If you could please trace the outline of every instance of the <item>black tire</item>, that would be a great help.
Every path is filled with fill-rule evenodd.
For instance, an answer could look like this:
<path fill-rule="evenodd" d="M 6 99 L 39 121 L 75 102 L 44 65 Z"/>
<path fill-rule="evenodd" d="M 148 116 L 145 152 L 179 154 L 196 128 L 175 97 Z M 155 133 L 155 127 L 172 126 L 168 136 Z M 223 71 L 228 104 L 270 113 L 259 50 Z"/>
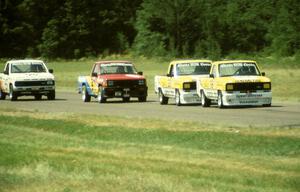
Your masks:
<path fill-rule="evenodd" d="M 224 108 L 223 102 L 223 98 L 222 93 L 221 91 L 218 91 L 218 99 L 217 104 L 218 102 L 218 108 Z"/>
<path fill-rule="evenodd" d="M 123 102 L 129 102 L 130 101 L 130 97 L 123 97 L 122 100 L 123 98 Z"/>
<path fill-rule="evenodd" d="M 146 96 L 142 96 L 144 97 L 139 97 L 138 100 L 140 102 L 146 102 L 147 98 Z"/>
<path fill-rule="evenodd" d="M 91 100 L 91 96 L 88 94 L 87 89 L 85 85 L 83 85 L 82 88 L 82 98 L 83 102 L 90 102 Z"/>
<path fill-rule="evenodd" d="M 106 102 L 106 98 L 105 98 L 101 87 L 99 87 L 99 92 L 97 98 L 98 102 L 101 103 L 105 103 Z"/>
<path fill-rule="evenodd" d="M 201 101 L 202 107 L 209 107 L 211 103 L 211 100 L 206 97 L 204 92 L 205 91 L 201 90 Z"/>
<path fill-rule="evenodd" d="M 159 89 L 159 94 L 158 92 L 159 100 L 159 101 L 161 105 L 165 105 L 168 104 L 168 97 L 165 97 L 163 94 L 161 89 Z"/>
<path fill-rule="evenodd" d="M 13 87 L 14 86 L 10 85 L 9 90 L 9 97 L 11 101 L 16 101 L 17 100 L 17 96 L 16 92 L 13 91 Z"/>
<path fill-rule="evenodd" d="M 5 94 L 0 88 L 0 100 L 5 100 L 6 96 L 6 92 Z"/>
<path fill-rule="evenodd" d="M 47 94 L 47 99 L 50 100 L 55 100 L 56 94 L 54 89 L 53 91 L 49 91 L 51 92 Z"/>
<path fill-rule="evenodd" d="M 41 100 L 42 96 L 43 95 L 37 94 L 39 95 L 34 95 L 35 100 Z"/>
<path fill-rule="evenodd" d="M 177 106 L 181 106 L 182 105 L 181 102 L 180 98 L 180 94 L 179 90 L 176 90 L 175 93 L 175 102 Z"/>
<path fill-rule="evenodd" d="M 264 104 L 263 107 L 271 107 L 271 103 L 269 104 Z"/>

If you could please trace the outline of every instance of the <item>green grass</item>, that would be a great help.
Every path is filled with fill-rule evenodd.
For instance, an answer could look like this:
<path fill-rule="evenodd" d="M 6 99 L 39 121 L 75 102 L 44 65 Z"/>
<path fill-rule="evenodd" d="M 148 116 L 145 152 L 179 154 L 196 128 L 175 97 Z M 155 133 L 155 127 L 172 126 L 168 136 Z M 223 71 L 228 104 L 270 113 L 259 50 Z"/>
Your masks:
<path fill-rule="evenodd" d="M 0 191 L 172 191 L 273 191 L 298 191 L 300 184 L 300 133 L 299 128 L 243 127 L 231 127 L 200 124 L 191 122 L 167 122 L 159 120 L 145 119 L 135 119 L 116 117 L 112 118 L 104 116 L 82 116 L 74 114 L 55 114 L 24 112 L 9 110 L 0 110 Z"/>
<path fill-rule="evenodd" d="M 129 55 L 125 56 L 113 55 L 109 57 L 99 59 L 95 58 L 76 60 L 66 60 L 48 61 L 48 67 L 54 69 L 54 73 L 57 81 L 57 90 L 74 91 L 77 89 L 77 77 L 81 75 L 89 75 L 93 64 L 96 60 L 115 59 L 124 59 L 133 61 L 139 71 L 143 71 L 146 77 L 149 88 L 149 94 L 154 94 L 154 76 L 166 74 L 170 59 L 164 58 L 148 59 L 144 57 L 133 57 Z M 254 59 L 258 61 L 262 71 L 266 72 L 267 76 L 271 78 L 272 82 L 273 95 L 275 100 L 288 100 L 300 102 L 300 86 L 297 85 L 300 81 L 300 59 L 293 57 L 282 58 L 268 57 L 257 57 L 250 58 L 245 56 L 246 59 Z M 1 61 L 0 68 L 3 68 L 5 61 Z M 241 59 L 239 55 L 236 59 Z M 234 56 L 229 58 L 235 58 Z"/>

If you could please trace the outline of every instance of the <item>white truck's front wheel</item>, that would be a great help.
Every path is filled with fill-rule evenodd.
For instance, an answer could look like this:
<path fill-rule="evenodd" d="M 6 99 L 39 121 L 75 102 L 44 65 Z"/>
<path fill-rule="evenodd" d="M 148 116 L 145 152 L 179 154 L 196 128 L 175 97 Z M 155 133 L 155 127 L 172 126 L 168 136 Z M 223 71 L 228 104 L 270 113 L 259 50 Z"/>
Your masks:
<path fill-rule="evenodd" d="M 168 97 L 165 97 L 164 94 L 163 94 L 161 89 L 159 89 L 159 94 L 158 92 L 159 96 L 159 101 L 161 105 L 169 104 L 168 103 Z"/>
<path fill-rule="evenodd" d="M 10 85 L 9 92 L 9 97 L 11 101 L 16 101 L 17 99 L 17 95 L 15 91 L 14 92 L 13 87 L 14 86 Z"/>
<path fill-rule="evenodd" d="M 175 102 L 177 106 L 180 106 L 181 105 L 180 94 L 179 90 L 176 90 L 175 95 Z"/>
<path fill-rule="evenodd" d="M 211 100 L 206 97 L 204 92 L 205 91 L 201 90 L 201 101 L 202 107 L 209 107 L 211 103 Z"/>

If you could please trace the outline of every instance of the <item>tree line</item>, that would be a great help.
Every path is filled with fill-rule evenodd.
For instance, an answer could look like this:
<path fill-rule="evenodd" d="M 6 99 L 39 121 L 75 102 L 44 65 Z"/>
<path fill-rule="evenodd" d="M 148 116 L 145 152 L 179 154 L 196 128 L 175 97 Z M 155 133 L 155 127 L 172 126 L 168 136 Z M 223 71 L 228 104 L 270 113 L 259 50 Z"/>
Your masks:
<path fill-rule="evenodd" d="M 12 58 L 17 57 L 75 58 L 95 56 L 103 54 L 122 53 L 132 52 L 140 55 L 153 56 L 159 56 L 170 55 L 178 57 L 182 56 L 201 57 L 219 57 L 234 53 L 251 54 L 265 52 L 285 56 L 289 56 L 299 53 L 300 47 L 300 4 L 298 0 L 232 0 L 228 1 L 222 0 L 50 0 L 0 0 L 0 57 Z"/>

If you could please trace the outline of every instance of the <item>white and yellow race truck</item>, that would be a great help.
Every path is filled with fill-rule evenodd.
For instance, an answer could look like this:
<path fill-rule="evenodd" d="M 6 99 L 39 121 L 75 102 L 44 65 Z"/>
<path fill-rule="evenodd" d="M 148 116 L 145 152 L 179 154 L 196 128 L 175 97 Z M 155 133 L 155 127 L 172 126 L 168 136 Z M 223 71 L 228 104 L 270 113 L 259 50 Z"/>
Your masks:
<path fill-rule="evenodd" d="M 206 107 L 210 106 L 212 101 L 216 102 L 219 108 L 226 106 L 271 106 L 272 99 L 271 82 L 269 78 L 265 77 L 265 73 L 260 71 L 258 66 L 255 61 L 247 60 L 235 60 L 231 61 L 222 61 L 214 62 L 211 69 L 209 77 L 198 80 L 197 85 L 197 92 L 201 98 L 202 106 Z"/>
<path fill-rule="evenodd" d="M 155 91 L 158 95 L 160 104 L 168 104 L 169 98 L 174 98 L 177 106 L 184 104 L 200 104 L 201 102 L 200 98 L 197 93 L 196 84 L 196 80 L 209 76 L 212 61 L 208 60 L 175 60 L 170 63 L 169 66 L 167 75 L 163 76 L 155 76 L 154 81 Z"/>

